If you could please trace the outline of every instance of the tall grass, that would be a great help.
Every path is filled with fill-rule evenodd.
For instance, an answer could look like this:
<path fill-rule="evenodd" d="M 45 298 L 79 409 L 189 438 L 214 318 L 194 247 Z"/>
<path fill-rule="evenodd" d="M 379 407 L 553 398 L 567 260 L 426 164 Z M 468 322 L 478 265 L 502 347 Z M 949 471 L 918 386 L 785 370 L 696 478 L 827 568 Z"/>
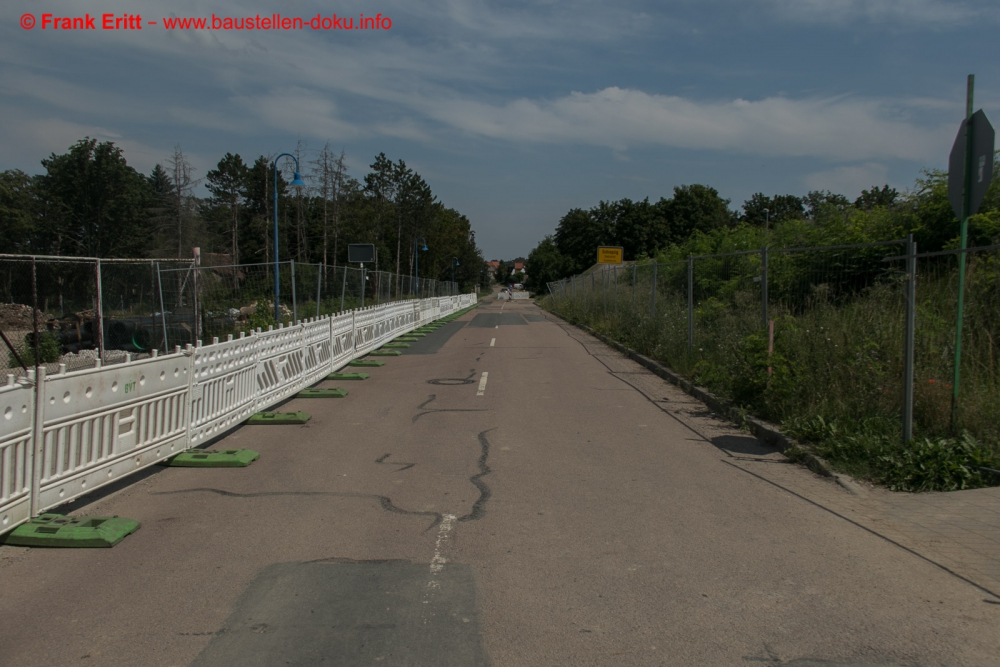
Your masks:
<path fill-rule="evenodd" d="M 757 254 L 699 258 L 694 263 L 693 343 L 689 349 L 687 262 L 657 264 L 654 296 L 651 264 L 577 278 L 574 289 L 562 290 L 551 307 L 668 366 L 751 413 L 780 424 L 789 433 L 812 442 L 836 467 L 897 489 L 920 490 L 967 488 L 1000 482 L 978 466 L 997 468 L 1000 457 L 1000 255 L 984 253 L 969 256 L 961 389 L 954 425 L 951 420 L 952 382 L 957 286 L 955 257 L 937 258 L 919 263 L 915 380 L 915 440 L 902 446 L 903 357 L 905 316 L 903 263 L 882 261 L 886 248 L 768 254 L 768 320 L 774 324 L 773 348 L 762 309 L 761 258 Z"/>

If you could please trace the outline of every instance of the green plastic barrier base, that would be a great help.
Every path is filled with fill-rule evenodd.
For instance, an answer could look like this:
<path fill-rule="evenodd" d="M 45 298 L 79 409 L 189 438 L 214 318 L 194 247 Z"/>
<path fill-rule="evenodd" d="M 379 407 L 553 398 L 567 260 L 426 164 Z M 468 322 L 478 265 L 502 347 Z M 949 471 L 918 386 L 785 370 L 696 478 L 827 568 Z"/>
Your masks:
<path fill-rule="evenodd" d="M 170 467 L 197 467 L 210 468 L 233 467 L 245 467 L 249 465 L 259 457 L 259 453 L 253 450 L 245 449 L 221 450 L 201 450 L 195 449 L 182 452 L 169 458 L 160 464 Z"/>
<path fill-rule="evenodd" d="M 348 395 L 348 391 L 340 388 L 309 388 L 301 391 L 296 394 L 296 398 L 342 398 Z"/>
<path fill-rule="evenodd" d="M 312 416 L 307 413 L 299 411 L 295 412 L 261 412 L 254 415 L 249 418 L 247 423 L 250 425 L 270 425 L 293 424 L 304 424 L 308 422 Z"/>
<path fill-rule="evenodd" d="M 121 517 L 70 517 L 59 514 L 43 514 L 16 528 L 2 542 L 11 546 L 47 547 L 107 548 L 113 546 L 140 527 L 140 521 Z"/>
<path fill-rule="evenodd" d="M 401 342 L 391 342 L 385 344 L 380 347 L 383 349 L 406 349 L 410 347 L 409 343 Z"/>
<path fill-rule="evenodd" d="M 380 367 L 385 365 L 385 362 L 380 360 L 366 359 L 351 360 L 347 365 L 353 367 Z"/>
<path fill-rule="evenodd" d="M 369 353 L 369 356 L 399 356 L 403 353 L 398 350 L 393 350 L 379 349 L 373 351 Z"/>
<path fill-rule="evenodd" d="M 407 334 L 398 340 L 406 340 L 412 338 L 418 339 L 426 336 L 426 333 L 414 331 Z"/>
<path fill-rule="evenodd" d="M 396 338 L 393 342 L 405 343 L 418 342 L 423 335 L 408 335 L 406 336 L 401 336 Z"/>
<path fill-rule="evenodd" d="M 342 381 L 359 381 L 368 379 L 371 375 L 364 373 L 331 373 L 326 378 L 327 380 Z"/>

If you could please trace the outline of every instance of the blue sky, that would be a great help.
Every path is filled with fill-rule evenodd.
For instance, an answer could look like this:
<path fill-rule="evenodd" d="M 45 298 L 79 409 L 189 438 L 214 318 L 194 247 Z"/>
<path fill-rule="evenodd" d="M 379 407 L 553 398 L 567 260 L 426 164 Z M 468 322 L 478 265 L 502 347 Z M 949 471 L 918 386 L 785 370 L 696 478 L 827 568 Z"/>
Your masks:
<path fill-rule="evenodd" d="M 326 143 L 345 149 L 353 175 L 360 178 L 379 151 L 418 170 L 442 201 L 468 215 L 487 259 L 526 255 L 571 207 L 590 207 L 602 200 L 669 196 L 676 185 L 702 182 L 718 189 L 735 210 L 754 193 L 800 194 L 826 188 L 855 198 L 864 187 L 886 183 L 908 189 L 924 168 L 943 168 L 964 110 L 966 74 L 976 73 L 976 102 L 995 122 L 1000 116 L 1000 76 L 996 35 L 1000 25 L 1000 4 L 993 0 L 684 0 L 665 2 L 492 3 L 469 0 L 316 3 L 310 0 L 215 1 L 95 2 L 6 3 L 0 14 L 0 168 L 40 172 L 39 160 L 87 135 L 119 143 L 131 165 L 146 173 L 180 144 L 201 177 L 228 151 L 248 159 L 293 150 L 300 139 L 312 151 Z M 321 32 L 165 31 L 162 17 L 270 15 L 276 11 L 289 16 L 383 14 L 393 20 L 389 31 Z M 68 16 L 132 13 L 162 23 L 139 31 L 58 32 L 40 29 L 42 11 Z M 21 14 L 33 13 L 40 23 L 31 31 L 19 27 Z"/>

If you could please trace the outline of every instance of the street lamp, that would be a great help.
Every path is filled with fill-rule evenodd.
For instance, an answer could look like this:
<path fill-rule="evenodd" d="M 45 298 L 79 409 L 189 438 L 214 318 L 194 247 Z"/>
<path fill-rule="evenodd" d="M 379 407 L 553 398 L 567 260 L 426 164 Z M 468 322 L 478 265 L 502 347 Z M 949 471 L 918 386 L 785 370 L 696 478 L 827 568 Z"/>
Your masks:
<path fill-rule="evenodd" d="M 305 186 L 299 171 L 299 164 L 297 158 L 293 155 L 289 153 L 282 153 L 275 157 L 272 164 L 274 172 L 274 264 L 275 282 L 274 301 L 276 322 L 281 323 L 279 298 L 280 294 L 279 255 L 278 220 L 278 190 L 277 185 L 278 181 L 277 160 L 285 156 L 291 157 L 295 163 L 295 170 L 293 179 L 290 185 L 297 188 Z"/>
<path fill-rule="evenodd" d="M 765 230 L 767 233 L 769 226 L 769 210 L 770 209 L 766 208 L 764 209 L 765 213 Z"/>
<path fill-rule="evenodd" d="M 453 261 L 451 269 L 452 277 L 452 289 L 454 290 L 455 277 L 454 272 L 455 267 L 460 265 L 460 264 L 456 256 L 452 258 Z"/>
<path fill-rule="evenodd" d="M 428 248 L 426 244 L 426 240 L 422 237 L 418 237 L 415 240 L 415 271 L 417 284 L 419 287 L 419 247 L 420 243 L 423 243 L 423 248 L 421 249 L 427 252 Z M 420 296 L 418 288 L 418 297 Z"/>

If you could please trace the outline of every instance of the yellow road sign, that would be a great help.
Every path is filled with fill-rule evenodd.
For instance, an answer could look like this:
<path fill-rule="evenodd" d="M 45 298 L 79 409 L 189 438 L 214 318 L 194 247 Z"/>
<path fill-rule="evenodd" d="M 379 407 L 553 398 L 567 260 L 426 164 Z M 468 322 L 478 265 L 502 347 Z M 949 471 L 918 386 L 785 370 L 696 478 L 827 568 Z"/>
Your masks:
<path fill-rule="evenodd" d="M 598 257 L 597 262 L 600 264 L 623 264 L 623 247 L 598 247 Z"/>

